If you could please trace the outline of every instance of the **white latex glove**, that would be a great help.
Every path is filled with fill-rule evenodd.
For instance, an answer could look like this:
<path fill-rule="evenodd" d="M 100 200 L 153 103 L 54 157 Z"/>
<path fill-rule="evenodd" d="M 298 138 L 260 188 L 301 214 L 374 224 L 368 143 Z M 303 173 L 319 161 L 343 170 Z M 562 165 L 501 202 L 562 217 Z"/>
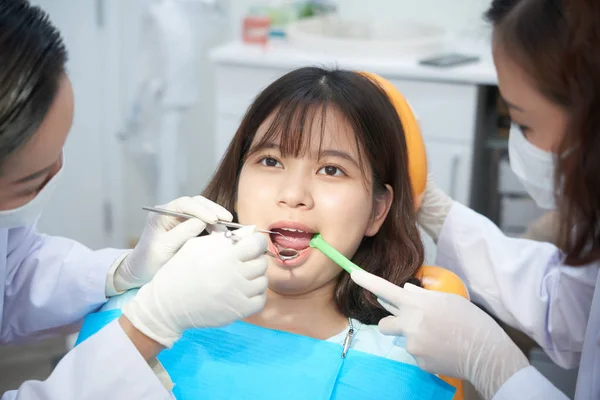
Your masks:
<path fill-rule="evenodd" d="M 453 201 L 449 196 L 436 185 L 431 176 L 429 173 L 425 192 L 422 203 L 418 211 L 418 223 L 436 244 L 440 234 L 444 223 L 452 205 Z"/>
<path fill-rule="evenodd" d="M 262 309 L 266 300 L 267 279 L 265 275 L 267 268 L 266 252 L 267 240 L 263 234 L 257 233 L 255 227 L 246 227 L 234 232 L 235 237 L 242 239 L 235 243 L 221 232 L 202 237 L 190 239 L 156 274 L 152 281 L 141 288 L 133 300 L 123 307 L 123 313 L 136 328 L 147 336 L 166 347 L 171 347 L 185 329 L 222 326 L 256 313 Z"/>
<path fill-rule="evenodd" d="M 149 213 L 145 227 L 139 242 L 135 248 L 120 264 L 114 273 L 113 278 L 114 287 L 117 292 L 122 292 L 134 288 L 140 287 L 150 281 L 159 269 L 190 239 L 196 237 L 205 230 L 208 224 L 212 224 L 219 220 L 231 221 L 233 217 L 229 211 L 215 203 L 201 196 L 179 198 L 161 207 L 172 211 L 181 212 L 198 217 L 183 221 L 177 218 L 156 213 Z"/>
<path fill-rule="evenodd" d="M 528 360 L 497 323 L 488 315 L 464 298 L 458 295 L 431 291 L 409 284 L 401 288 L 383 279 L 364 271 L 355 271 L 351 276 L 354 282 L 375 294 L 382 305 L 393 315 L 379 321 L 379 329 L 384 335 L 402 336 L 406 337 L 406 350 L 414 357 L 421 368 L 431 373 L 454 377 L 470 381 L 485 399 L 491 399 L 500 388 L 510 377 L 523 368 L 529 366 Z"/>

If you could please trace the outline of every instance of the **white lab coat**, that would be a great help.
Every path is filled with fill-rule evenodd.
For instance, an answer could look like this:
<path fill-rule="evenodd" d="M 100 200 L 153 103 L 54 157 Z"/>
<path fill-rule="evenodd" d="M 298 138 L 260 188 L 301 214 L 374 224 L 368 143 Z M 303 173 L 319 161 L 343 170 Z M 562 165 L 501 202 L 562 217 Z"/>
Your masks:
<path fill-rule="evenodd" d="M 565 368 L 580 366 L 575 399 L 600 399 L 600 280 L 598 264 L 575 268 L 562 265 L 562 253 L 554 246 L 550 244 L 506 237 L 490 220 L 455 202 L 446 220 L 439 238 L 436 264 L 456 272 L 469 288 L 472 300 L 484 306 L 494 315 L 508 324 L 521 330 L 534 339 L 557 364 Z M 493 399 L 560 399 L 567 398 L 530 366 L 519 372 L 505 383 Z"/>
<path fill-rule="evenodd" d="M 72 331 L 86 314 L 94 311 L 105 302 L 105 284 L 107 272 L 123 250 L 108 249 L 99 251 L 93 251 L 74 241 L 63 238 L 38 235 L 34 226 L 10 229 L 0 229 L 0 344 L 25 342 L 63 332 Z M 173 399 L 117 323 L 116 321 L 67 354 L 45 382 L 30 381 L 23 383 L 18 390 L 4 393 L 1 400 L 21 399 L 25 400 L 116 399 Z"/>

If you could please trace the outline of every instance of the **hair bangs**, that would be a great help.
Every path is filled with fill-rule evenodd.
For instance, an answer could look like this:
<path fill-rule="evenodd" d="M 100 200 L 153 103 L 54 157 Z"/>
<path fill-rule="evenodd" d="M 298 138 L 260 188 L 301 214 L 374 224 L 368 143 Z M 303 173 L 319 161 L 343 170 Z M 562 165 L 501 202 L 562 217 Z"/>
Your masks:
<path fill-rule="evenodd" d="M 283 101 L 270 117 L 263 122 L 269 124 L 265 133 L 261 138 L 251 145 L 246 158 L 262 149 L 276 147 L 280 152 L 282 157 L 302 158 L 310 154 L 314 142 L 318 141 L 317 153 L 313 155 L 320 159 L 322 152 L 326 133 L 326 122 L 328 118 L 333 118 L 334 113 L 342 117 L 351 128 L 358 155 L 358 163 L 361 170 L 366 175 L 367 169 L 364 162 L 365 144 L 361 142 L 360 124 L 356 124 L 354 118 L 342 112 L 341 108 L 328 99 L 324 99 L 320 102 L 314 101 L 298 101 L 298 99 L 290 99 L 287 101 Z"/>

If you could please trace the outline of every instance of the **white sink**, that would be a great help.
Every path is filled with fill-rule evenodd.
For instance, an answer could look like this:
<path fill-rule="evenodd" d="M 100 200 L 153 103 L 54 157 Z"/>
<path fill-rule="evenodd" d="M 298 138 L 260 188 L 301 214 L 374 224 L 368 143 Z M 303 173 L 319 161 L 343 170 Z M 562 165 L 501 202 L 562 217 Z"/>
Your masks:
<path fill-rule="evenodd" d="M 432 54 L 443 49 L 447 32 L 442 27 L 407 21 L 390 22 L 341 20 L 338 16 L 325 16 L 301 20 L 290 24 L 286 29 L 286 35 L 289 43 L 295 47 L 311 51 L 318 51 L 340 55 L 353 55 L 384 57 L 388 56 L 395 57 L 399 56 Z"/>

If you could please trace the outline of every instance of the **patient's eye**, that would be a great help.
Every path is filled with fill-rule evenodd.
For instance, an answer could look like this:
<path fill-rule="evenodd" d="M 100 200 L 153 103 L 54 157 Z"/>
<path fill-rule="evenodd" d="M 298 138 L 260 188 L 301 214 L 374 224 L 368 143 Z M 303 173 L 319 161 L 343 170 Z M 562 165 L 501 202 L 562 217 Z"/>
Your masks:
<path fill-rule="evenodd" d="M 322 173 L 329 176 L 342 176 L 345 174 L 344 173 L 340 168 L 335 166 L 330 165 L 324 167 L 319 170 L 319 173 Z"/>
<path fill-rule="evenodd" d="M 272 157 L 262 157 L 259 162 L 263 165 L 269 167 L 280 167 L 281 165 L 281 163 L 279 161 Z"/>

